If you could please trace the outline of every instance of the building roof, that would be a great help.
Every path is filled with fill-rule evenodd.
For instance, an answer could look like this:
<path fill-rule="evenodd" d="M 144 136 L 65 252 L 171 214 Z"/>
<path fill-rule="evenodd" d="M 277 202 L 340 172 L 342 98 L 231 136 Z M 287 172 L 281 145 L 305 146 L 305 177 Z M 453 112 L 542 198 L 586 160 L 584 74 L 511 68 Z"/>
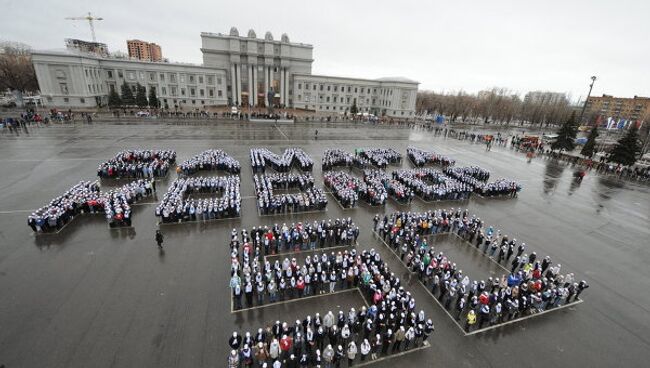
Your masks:
<path fill-rule="evenodd" d="M 411 83 L 415 83 L 419 84 L 419 82 L 408 78 L 396 76 L 397 77 L 386 77 L 374 79 L 377 81 L 386 82 L 392 82 Z"/>

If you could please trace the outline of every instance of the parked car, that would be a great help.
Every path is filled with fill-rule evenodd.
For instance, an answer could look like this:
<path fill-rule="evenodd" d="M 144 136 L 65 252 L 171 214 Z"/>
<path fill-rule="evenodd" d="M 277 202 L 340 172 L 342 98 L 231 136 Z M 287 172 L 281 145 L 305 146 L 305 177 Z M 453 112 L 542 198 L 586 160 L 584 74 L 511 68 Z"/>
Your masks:
<path fill-rule="evenodd" d="M 136 113 L 136 116 L 139 117 L 150 117 L 150 112 L 146 111 L 140 111 Z"/>

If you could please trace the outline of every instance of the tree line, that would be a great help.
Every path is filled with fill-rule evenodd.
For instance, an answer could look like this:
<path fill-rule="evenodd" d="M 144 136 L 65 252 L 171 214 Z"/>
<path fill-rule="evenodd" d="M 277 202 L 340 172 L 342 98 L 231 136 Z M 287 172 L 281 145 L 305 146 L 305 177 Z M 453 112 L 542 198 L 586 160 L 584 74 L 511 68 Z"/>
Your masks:
<path fill-rule="evenodd" d="M 145 87 L 138 83 L 135 87 L 135 94 L 126 82 L 123 82 L 120 88 L 120 95 L 115 88 L 111 89 L 108 99 L 108 103 L 109 107 L 115 108 L 131 106 L 136 106 L 142 108 L 150 107 L 151 108 L 157 108 L 161 107 L 160 101 L 157 97 L 155 88 L 150 88 L 148 96 Z"/>
<path fill-rule="evenodd" d="M 508 124 L 516 122 L 524 122 L 541 126 L 558 124 L 567 120 L 574 110 L 567 99 L 555 99 L 536 101 L 526 101 L 521 99 L 519 95 L 505 88 L 495 88 L 476 94 L 470 94 L 463 91 L 452 93 L 438 93 L 431 91 L 423 91 L 418 93 L 416 101 L 416 111 L 421 112 L 426 112 L 430 114 L 439 114 L 447 116 L 452 123 L 460 121 L 465 122 L 469 120 L 481 120 L 485 123 L 503 123 Z"/>

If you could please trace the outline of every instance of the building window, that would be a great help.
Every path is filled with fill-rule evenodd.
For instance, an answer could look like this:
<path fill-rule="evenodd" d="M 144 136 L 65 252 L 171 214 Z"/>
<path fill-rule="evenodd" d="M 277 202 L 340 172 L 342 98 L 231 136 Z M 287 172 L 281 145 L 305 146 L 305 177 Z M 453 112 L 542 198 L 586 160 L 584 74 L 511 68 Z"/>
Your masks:
<path fill-rule="evenodd" d="M 198 82 L 201 84 L 203 84 L 204 80 L 203 76 L 199 76 L 198 78 Z"/>
<path fill-rule="evenodd" d="M 218 97 L 222 97 L 223 93 L 222 95 L 222 90 L 218 90 L 217 93 L 218 91 Z"/>
<path fill-rule="evenodd" d="M 195 100 L 191 100 L 191 103 L 194 104 L 195 104 L 196 101 Z"/>
<path fill-rule="evenodd" d="M 358 90 L 357 87 L 355 87 L 354 92 L 355 93 L 357 93 Z"/>
<path fill-rule="evenodd" d="M 107 77 L 110 79 L 114 78 L 113 77 L 113 72 L 110 70 L 108 70 L 107 73 Z"/>
<path fill-rule="evenodd" d="M 302 85 L 300 84 L 298 84 L 298 89 L 301 90 L 302 89 Z"/>
<path fill-rule="evenodd" d="M 63 101 L 66 103 L 70 102 L 69 101 L 69 98 L 65 97 L 64 99 L 63 97 Z"/>
<path fill-rule="evenodd" d="M 317 88 L 317 86 L 315 83 L 313 86 L 313 87 L 314 92 Z"/>
<path fill-rule="evenodd" d="M 89 76 L 88 69 L 85 69 L 85 74 L 87 79 Z"/>
<path fill-rule="evenodd" d="M 163 82 L 165 81 L 165 77 L 164 73 L 160 73 L 159 78 L 160 76 L 160 81 L 164 81 Z"/>
<path fill-rule="evenodd" d="M 180 76 L 180 81 L 181 83 L 185 83 L 185 76 L 186 75 L 182 74 Z"/>
<path fill-rule="evenodd" d="M 300 95 L 298 95 L 298 100 L 301 100 L 302 98 L 302 96 Z"/>
<path fill-rule="evenodd" d="M 219 77 L 217 79 L 217 85 L 221 85 L 222 83 L 222 79 L 223 78 Z"/>
<path fill-rule="evenodd" d="M 80 103 L 85 104 L 85 98 L 80 98 Z"/>
<path fill-rule="evenodd" d="M 161 95 L 166 95 L 167 91 L 166 93 L 166 87 L 161 87 Z"/>
<path fill-rule="evenodd" d="M 185 88 L 181 88 L 181 96 L 185 96 L 186 93 Z"/>
<path fill-rule="evenodd" d="M 199 91 L 199 95 L 202 97 L 206 96 L 205 95 L 205 91 L 204 89 L 200 89 Z"/>
<path fill-rule="evenodd" d="M 88 83 L 87 88 L 87 89 L 90 94 L 91 90 L 91 85 L 89 84 Z"/>
<path fill-rule="evenodd" d="M 329 84 L 327 87 L 327 91 L 330 91 L 331 90 L 331 86 Z"/>
<path fill-rule="evenodd" d="M 123 73 L 120 69 L 118 72 L 118 76 L 119 78 L 123 78 Z"/>
<path fill-rule="evenodd" d="M 326 98 L 326 102 L 330 102 L 330 98 L 328 95 Z"/>
<path fill-rule="evenodd" d="M 155 82 L 155 73 L 149 73 L 149 80 L 153 82 L 154 80 Z"/>
<path fill-rule="evenodd" d="M 139 78 L 140 80 L 144 80 L 145 76 L 144 77 L 144 72 L 140 71 L 139 74 Z"/>
<path fill-rule="evenodd" d="M 320 91 L 323 91 L 324 88 L 322 87 L 324 87 L 321 83 L 320 87 Z"/>
<path fill-rule="evenodd" d="M 176 74 L 172 73 L 170 75 L 170 81 L 173 83 L 177 82 L 176 81 Z"/>
<path fill-rule="evenodd" d="M 189 75 L 189 83 L 194 83 L 194 75 Z"/>
<path fill-rule="evenodd" d="M 337 102 L 337 98 L 335 95 L 333 98 L 333 102 L 336 103 Z"/>
<path fill-rule="evenodd" d="M 207 77 L 207 84 L 212 85 L 214 81 L 214 80 L 213 76 L 209 75 Z"/>
<path fill-rule="evenodd" d="M 194 88 L 190 88 L 190 96 L 194 97 L 196 94 L 196 90 Z"/>

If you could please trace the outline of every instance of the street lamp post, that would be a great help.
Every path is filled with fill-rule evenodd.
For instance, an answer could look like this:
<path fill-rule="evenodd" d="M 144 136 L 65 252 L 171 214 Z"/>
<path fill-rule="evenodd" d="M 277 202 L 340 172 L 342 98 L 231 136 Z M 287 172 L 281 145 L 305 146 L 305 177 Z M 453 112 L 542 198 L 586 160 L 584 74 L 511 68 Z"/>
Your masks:
<path fill-rule="evenodd" d="M 597 77 L 595 76 L 591 76 L 591 78 L 590 78 L 592 81 L 589 87 L 589 90 L 588 95 L 585 101 L 581 111 L 580 117 L 578 123 L 581 124 L 582 124 L 582 120 L 585 112 L 587 103 L 589 98 L 592 91 L 593 86 Z"/>

